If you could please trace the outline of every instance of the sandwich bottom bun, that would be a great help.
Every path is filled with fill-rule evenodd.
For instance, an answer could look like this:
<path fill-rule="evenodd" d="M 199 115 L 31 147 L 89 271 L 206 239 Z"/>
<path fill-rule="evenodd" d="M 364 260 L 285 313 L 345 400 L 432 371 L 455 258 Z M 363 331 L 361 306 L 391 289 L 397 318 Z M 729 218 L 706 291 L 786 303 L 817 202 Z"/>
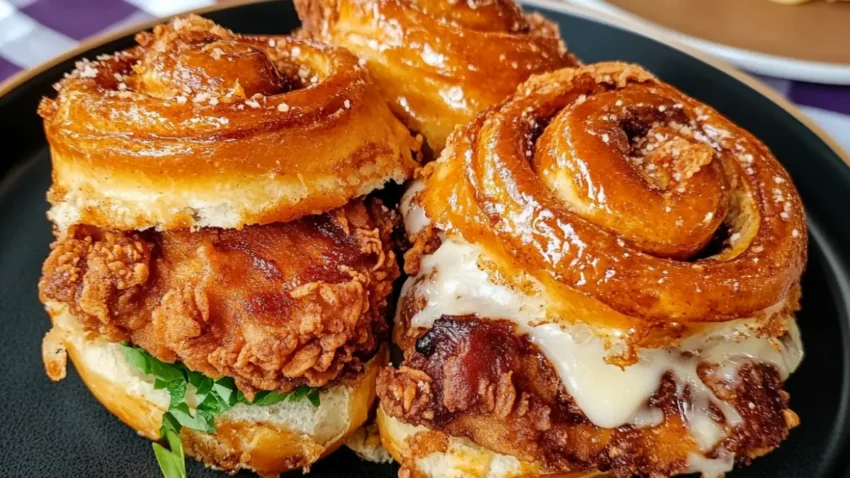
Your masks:
<path fill-rule="evenodd" d="M 306 471 L 317 460 L 329 454 L 345 443 L 367 419 L 375 398 L 375 382 L 378 370 L 388 362 L 388 349 L 384 345 L 367 364 L 364 373 L 352 384 L 336 386 L 320 391 L 320 404 L 317 408 L 307 400 L 291 402 L 286 400 L 267 406 L 254 406 L 240 403 L 215 419 L 216 434 L 207 434 L 182 427 L 181 437 L 186 455 L 192 456 L 209 466 L 232 472 L 242 469 L 252 470 L 264 478 L 299 468 Z M 48 375 L 55 379 L 63 378 L 65 352 L 70 357 L 83 381 L 98 400 L 122 421 L 149 439 L 158 440 L 162 417 L 169 405 L 169 396 L 166 390 L 155 390 L 152 378 L 141 373 L 123 357 L 122 345 L 99 338 L 87 337 L 77 320 L 63 304 L 47 303 L 47 308 L 54 325 L 45 340 L 43 349 Z M 192 406 L 192 396 L 187 393 L 187 402 Z"/>
<path fill-rule="evenodd" d="M 403 466 L 399 475 L 414 478 L 523 478 L 539 477 L 558 478 L 585 478 L 606 476 L 598 472 L 548 473 L 539 464 L 522 461 L 512 456 L 496 453 L 465 439 L 451 436 L 420 426 L 408 425 L 388 415 L 379 406 L 376 418 L 382 443 L 391 456 Z"/>
<path fill-rule="evenodd" d="M 372 421 L 357 430 L 351 437 L 345 445 L 357 454 L 363 460 L 375 463 L 384 464 L 389 464 L 393 462 L 393 458 L 382 445 L 378 427 L 376 423 Z"/>

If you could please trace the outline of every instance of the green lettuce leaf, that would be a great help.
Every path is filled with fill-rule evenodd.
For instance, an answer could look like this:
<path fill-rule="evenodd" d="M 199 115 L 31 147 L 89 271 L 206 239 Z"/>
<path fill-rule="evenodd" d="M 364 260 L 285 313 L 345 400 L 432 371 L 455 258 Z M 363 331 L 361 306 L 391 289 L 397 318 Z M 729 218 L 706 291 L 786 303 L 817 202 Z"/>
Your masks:
<path fill-rule="evenodd" d="M 275 391 L 264 391 L 256 393 L 253 401 L 249 402 L 242 392 L 237 388 L 233 379 L 229 377 L 214 379 L 190 370 L 184 364 L 162 362 L 141 348 L 123 342 L 123 354 L 127 361 L 144 374 L 154 376 L 154 389 L 165 390 L 169 393 L 169 409 L 163 416 L 163 421 L 160 431 L 161 439 L 168 445 L 168 449 L 160 443 L 153 443 L 154 453 L 165 478 L 186 478 L 185 459 L 180 434 L 181 427 L 185 427 L 206 433 L 215 433 L 214 423 L 216 418 L 237 404 L 242 403 L 254 406 L 267 406 L 286 400 L 295 402 L 306 398 L 315 408 L 320 405 L 319 390 L 303 385 L 288 394 Z M 190 385 L 194 388 L 196 403 L 194 415 L 186 401 L 187 392 Z"/>
<path fill-rule="evenodd" d="M 168 443 L 169 448 L 167 449 L 160 444 L 155 442 L 153 444 L 153 450 L 161 470 L 165 478 L 186 478 L 185 460 L 183 448 L 178 429 L 168 413 L 163 416 L 163 424 L 160 430 L 161 437 Z"/>

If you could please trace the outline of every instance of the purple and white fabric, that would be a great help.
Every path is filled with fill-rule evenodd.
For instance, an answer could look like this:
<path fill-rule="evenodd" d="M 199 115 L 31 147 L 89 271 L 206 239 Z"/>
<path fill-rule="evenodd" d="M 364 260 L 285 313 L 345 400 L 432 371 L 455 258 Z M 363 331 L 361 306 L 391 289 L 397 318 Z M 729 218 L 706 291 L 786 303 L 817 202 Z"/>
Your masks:
<path fill-rule="evenodd" d="M 79 41 L 96 34 L 133 25 L 148 20 L 215 3 L 216 0 L 0 0 L 0 82 L 18 71 L 38 65 L 74 47 Z M 833 86 L 762 77 L 769 85 L 796 104 L 844 147 L 846 151 L 850 151 L 850 86 Z"/>

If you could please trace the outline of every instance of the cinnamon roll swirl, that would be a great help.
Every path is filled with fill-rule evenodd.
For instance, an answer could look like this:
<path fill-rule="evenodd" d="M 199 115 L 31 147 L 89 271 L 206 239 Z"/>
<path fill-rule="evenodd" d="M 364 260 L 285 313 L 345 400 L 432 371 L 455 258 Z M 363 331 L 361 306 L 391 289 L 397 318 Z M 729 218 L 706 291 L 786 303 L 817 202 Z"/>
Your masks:
<path fill-rule="evenodd" d="M 536 14 L 525 15 L 513 0 L 471 0 L 464 2 L 441 0 L 295 0 L 307 34 L 324 41 L 347 48 L 359 56 L 375 78 L 392 109 L 408 127 L 422 135 L 431 149 L 439 153 L 453 127 L 466 123 L 482 110 L 504 99 L 531 75 L 578 64 L 576 58 L 566 51 L 555 24 Z"/>
<path fill-rule="evenodd" d="M 44 100 L 40 108 L 52 153 L 54 182 L 48 195 L 57 238 L 44 265 L 39 292 L 54 325 L 43 341 L 44 364 L 51 379 L 63 379 L 68 355 L 95 396 L 122 420 L 152 440 L 161 467 L 170 476 L 181 476 L 184 453 L 231 472 L 247 468 L 267 477 L 298 468 L 304 469 L 342 444 L 365 421 L 374 401 L 377 370 L 387 359 L 387 310 L 393 282 L 399 275 L 392 239 L 400 218 L 370 193 L 389 181 L 402 181 L 412 176 L 414 140 L 385 104 L 367 72 L 349 52 L 290 37 L 239 35 L 192 15 L 138 35 L 139 46 L 80 65 L 57 86 L 57 98 Z"/>
<path fill-rule="evenodd" d="M 605 472 L 617 477 L 668 476 L 695 471 L 714 478 L 776 448 L 798 422 L 781 384 L 802 360 L 802 348 L 794 314 L 798 307 L 800 277 L 806 262 L 807 231 L 802 205 L 789 176 L 761 142 L 707 106 L 687 96 L 635 65 L 604 63 L 535 76 L 521 86 L 515 94 L 453 134 L 439 161 L 430 164 L 402 200 L 405 223 L 413 246 L 406 256 L 407 279 L 397 314 L 394 338 L 406 354 L 400 369 L 384 369 L 378 379 L 384 440 L 407 468 L 434 477 L 427 464 L 439 459 L 448 468 L 465 466 L 460 449 L 471 448 L 481 460 L 501 464 L 499 474 L 484 466 L 482 476 L 518 476 L 526 473 Z M 414 445 L 426 437 L 442 445 L 425 449 Z"/>
<path fill-rule="evenodd" d="M 78 65 L 78 69 L 57 85 L 57 98 L 44 100 L 40 108 L 53 161 L 53 184 L 49 196 L 52 220 L 61 227 L 81 223 L 124 229 L 212 227 L 240 228 L 246 225 L 286 221 L 332 209 L 382 186 L 386 181 L 404 181 L 414 166 L 410 155 L 411 138 L 386 107 L 364 68 L 348 52 L 304 40 L 282 37 L 238 35 L 216 25 L 199 25 L 200 19 L 183 19 L 137 36 L 140 46 Z"/>

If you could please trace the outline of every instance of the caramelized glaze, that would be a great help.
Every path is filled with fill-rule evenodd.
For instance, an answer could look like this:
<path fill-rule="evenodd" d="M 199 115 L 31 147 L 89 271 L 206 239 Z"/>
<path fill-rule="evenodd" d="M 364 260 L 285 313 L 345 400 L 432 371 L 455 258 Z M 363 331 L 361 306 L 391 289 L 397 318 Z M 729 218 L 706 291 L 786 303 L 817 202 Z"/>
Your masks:
<path fill-rule="evenodd" d="M 806 227 L 801 201 L 787 173 L 761 142 L 710 108 L 676 90 L 635 65 L 604 63 L 575 69 L 566 69 L 532 78 L 514 96 L 454 134 L 440 161 L 426 168 L 424 189 L 417 197 L 434 226 L 445 233 L 485 247 L 489 253 L 500 259 L 499 270 L 509 280 L 521 271 L 532 275 L 543 284 L 550 301 L 559 302 L 570 312 L 564 316 L 639 330 L 654 323 L 678 327 L 687 322 L 721 321 L 752 316 L 785 299 L 799 281 L 806 259 Z"/>
<path fill-rule="evenodd" d="M 382 185 L 387 180 L 406 180 L 415 165 L 411 156 L 412 138 L 385 105 L 366 71 L 349 52 L 308 41 L 276 36 L 237 35 L 200 17 L 190 16 L 136 36 L 140 46 L 89 62 L 79 62 L 77 70 L 57 84 L 57 99 L 44 99 L 40 108 L 53 157 L 54 183 L 48 198 L 55 207 L 50 216 L 63 227 L 77 222 L 122 229 L 206 227 L 240 227 L 251 224 L 285 221 L 335 208 Z"/>
<path fill-rule="evenodd" d="M 473 0 L 461 2 L 442 0 L 297 0 L 296 6 L 309 34 L 330 43 L 345 47 L 360 57 L 372 73 L 393 110 L 411 129 L 422 134 L 430 147 L 437 152 L 443 148 L 447 137 L 456 125 L 465 124 L 479 112 L 502 100 L 531 75 L 578 64 L 577 60 L 567 52 L 559 36 L 556 25 L 537 15 L 524 15 L 513 0 Z"/>

